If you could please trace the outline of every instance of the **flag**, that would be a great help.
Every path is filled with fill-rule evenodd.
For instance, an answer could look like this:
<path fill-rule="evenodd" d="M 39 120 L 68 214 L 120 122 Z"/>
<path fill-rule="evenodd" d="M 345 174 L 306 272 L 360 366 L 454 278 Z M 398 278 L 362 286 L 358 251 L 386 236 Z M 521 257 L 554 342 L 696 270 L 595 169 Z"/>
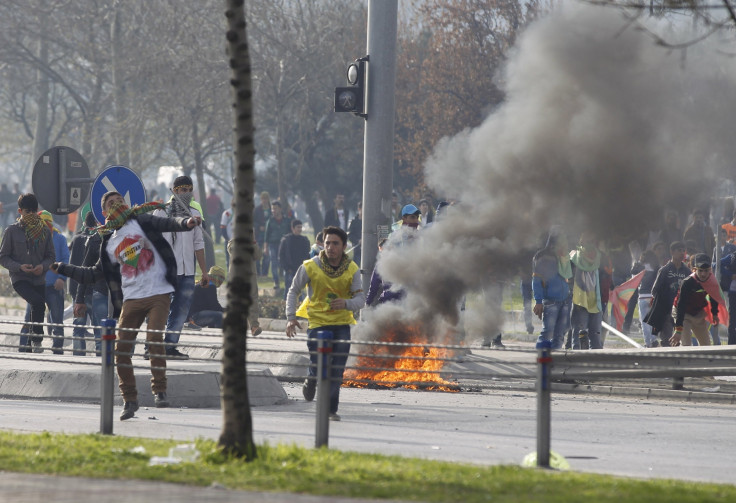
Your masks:
<path fill-rule="evenodd" d="M 613 315 L 615 319 L 617 330 L 621 331 L 623 326 L 624 319 L 627 311 L 628 303 L 641 282 L 646 270 L 642 271 L 627 281 L 617 286 L 612 292 L 609 301 Z"/>

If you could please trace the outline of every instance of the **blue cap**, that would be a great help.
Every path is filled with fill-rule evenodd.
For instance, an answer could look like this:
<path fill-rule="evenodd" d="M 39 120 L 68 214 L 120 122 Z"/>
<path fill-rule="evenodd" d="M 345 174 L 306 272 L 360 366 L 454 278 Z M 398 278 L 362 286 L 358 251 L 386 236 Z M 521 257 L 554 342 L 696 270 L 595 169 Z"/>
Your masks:
<path fill-rule="evenodd" d="M 401 215 L 402 217 L 408 215 L 416 215 L 421 213 L 419 209 L 415 206 L 412 204 L 407 204 L 402 208 Z"/>

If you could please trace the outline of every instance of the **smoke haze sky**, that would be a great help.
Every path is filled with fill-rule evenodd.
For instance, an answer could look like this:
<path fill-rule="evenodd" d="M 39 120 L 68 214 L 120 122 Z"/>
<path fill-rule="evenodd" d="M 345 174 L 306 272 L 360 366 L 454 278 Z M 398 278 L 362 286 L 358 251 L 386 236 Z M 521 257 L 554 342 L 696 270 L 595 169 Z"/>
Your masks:
<path fill-rule="evenodd" d="M 633 236 L 660 226 L 664 207 L 674 207 L 686 211 L 709 198 L 720 176 L 732 178 L 736 127 L 736 62 L 722 52 L 732 48 L 715 36 L 684 51 L 662 48 L 615 10 L 569 3 L 526 29 L 505 68 L 506 101 L 478 127 L 441 141 L 426 164 L 427 183 L 439 194 L 462 201 L 444 220 L 421 232 L 422 240 L 385 252 L 379 259 L 379 270 L 385 278 L 404 286 L 409 293 L 404 316 L 428 320 L 439 316 L 454 323 L 458 304 L 467 291 L 478 291 L 484 284 L 517 275 L 521 249 L 536 249 L 550 225 L 561 223 L 572 237 L 587 229 L 598 232 L 601 238 Z M 489 305 L 478 321 L 488 331 L 500 330 L 501 316 Z M 671 31 L 674 37 L 693 35 Z"/>

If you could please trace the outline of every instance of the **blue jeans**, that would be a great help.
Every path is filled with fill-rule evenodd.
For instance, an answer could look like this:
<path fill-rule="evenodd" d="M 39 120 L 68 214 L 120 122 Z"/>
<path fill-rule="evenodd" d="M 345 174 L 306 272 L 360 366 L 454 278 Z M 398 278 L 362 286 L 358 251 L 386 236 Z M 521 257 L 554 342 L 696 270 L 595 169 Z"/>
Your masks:
<path fill-rule="evenodd" d="M 268 249 L 273 280 L 274 282 L 274 287 L 278 287 L 280 283 L 280 271 L 280 265 L 278 256 L 278 252 L 279 244 L 277 243 L 275 244 L 269 243 Z"/>
<path fill-rule="evenodd" d="M 192 318 L 195 324 L 201 327 L 214 328 L 222 328 L 223 318 L 223 312 L 217 311 L 208 310 L 204 310 L 193 314 Z"/>
<path fill-rule="evenodd" d="M 49 313 L 50 322 L 56 324 L 63 324 L 64 298 L 64 292 L 56 289 L 51 285 L 47 285 L 44 292 L 45 300 Z M 54 336 L 52 340 L 52 349 L 56 352 L 62 349 L 63 345 L 64 330 L 63 327 L 49 327 L 49 333 Z M 27 322 L 31 321 L 32 306 L 28 303 L 26 307 L 25 320 Z M 21 336 L 21 345 L 24 345 L 23 341 L 28 339 Z M 21 333 L 29 333 L 22 329 Z M 43 332 L 43 327 L 40 328 Z"/>
<path fill-rule="evenodd" d="M 13 284 L 14 290 L 28 303 L 30 310 L 30 319 L 35 325 L 26 330 L 21 329 L 21 334 L 34 333 L 30 338 L 32 342 L 39 344 L 42 342 L 44 333 L 42 324 L 44 321 L 46 304 L 45 301 L 45 285 L 35 285 L 28 281 L 22 280 Z M 28 335 L 21 335 L 19 344 L 21 352 L 31 352 Z"/>
<path fill-rule="evenodd" d="M 48 307 L 51 323 L 58 324 L 63 324 L 64 308 L 64 290 L 57 290 L 51 285 L 46 285 L 45 295 L 46 303 Z M 63 327 L 53 327 L 51 332 L 54 337 L 52 343 L 52 349 L 60 349 L 63 347 L 64 339 L 64 331 Z"/>
<path fill-rule="evenodd" d="M 533 333 L 534 329 L 532 321 L 533 319 L 532 304 L 533 298 L 532 283 L 530 279 L 522 279 L 520 286 L 523 304 L 523 311 L 526 329 L 529 334 Z"/>
<path fill-rule="evenodd" d="M 590 343 L 590 349 L 602 349 L 601 336 L 601 332 L 602 312 L 591 313 L 581 306 L 573 305 L 572 310 L 571 321 L 573 330 L 572 339 L 572 348 L 576 350 L 581 349 L 579 336 L 581 331 L 587 332 L 587 336 Z"/>
<path fill-rule="evenodd" d="M 318 346 L 317 332 L 322 331 L 330 331 L 333 335 L 332 354 L 331 358 L 330 389 L 330 413 L 337 413 L 339 402 L 339 394 L 346 362 L 348 358 L 351 334 L 349 325 L 331 325 L 307 330 L 308 339 L 307 344 L 310 354 L 311 365 L 308 369 L 308 373 L 309 377 L 315 377 L 317 373 L 318 356 L 317 352 Z"/>
<path fill-rule="evenodd" d="M 174 345 L 178 343 L 180 336 L 180 332 L 185 322 L 190 308 L 195 286 L 194 275 L 178 275 L 175 290 L 171 295 L 171 303 L 168 317 L 166 327 L 165 343 Z"/>
<path fill-rule="evenodd" d="M 552 341 L 552 349 L 561 349 L 564 342 L 565 334 L 569 327 L 570 311 L 570 303 L 568 300 L 562 301 L 543 300 L 543 312 L 542 319 L 543 327 L 537 342 L 548 341 Z"/>
<path fill-rule="evenodd" d="M 73 333 L 73 354 L 79 356 L 84 356 L 86 353 L 86 342 L 84 339 L 88 333 L 84 325 L 86 325 L 88 318 L 93 326 L 100 326 L 101 320 L 108 317 L 108 297 L 100 292 L 94 291 L 92 295 L 85 298 L 87 312 L 85 317 L 75 318 L 73 322 L 75 326 Z M 95 343 L 95 350 L 97 354 L 101 351 L 101 329 L 93 328 Z"/>
<path fill-rule="evenodd" d="M 645 346 L 649 348 L 652 347 L 653 343 L 659 339 L 656 336 L 652 334 L 652 327 L 643 321 L 651 309 L 652 297 L 642 299 L 641 296 L 638 301 L 639 311 L 639 315 L 645 342 Z"/>

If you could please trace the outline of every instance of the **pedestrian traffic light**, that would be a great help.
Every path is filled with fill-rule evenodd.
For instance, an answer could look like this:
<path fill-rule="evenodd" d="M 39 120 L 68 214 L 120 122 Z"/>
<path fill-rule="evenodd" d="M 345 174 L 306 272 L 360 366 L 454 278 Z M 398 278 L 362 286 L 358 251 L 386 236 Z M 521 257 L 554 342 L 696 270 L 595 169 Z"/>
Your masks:
<path fill-rule="evenodd" d="M 350 112 L 367 119 L 366 103 L 367 105 L 366 94 L 367 71 L 369 56 L 364 57 L 357 59 L 347 67 L 347 87 L 338 87 L 335 89 L 334 104 L 334 112 Z"/>

